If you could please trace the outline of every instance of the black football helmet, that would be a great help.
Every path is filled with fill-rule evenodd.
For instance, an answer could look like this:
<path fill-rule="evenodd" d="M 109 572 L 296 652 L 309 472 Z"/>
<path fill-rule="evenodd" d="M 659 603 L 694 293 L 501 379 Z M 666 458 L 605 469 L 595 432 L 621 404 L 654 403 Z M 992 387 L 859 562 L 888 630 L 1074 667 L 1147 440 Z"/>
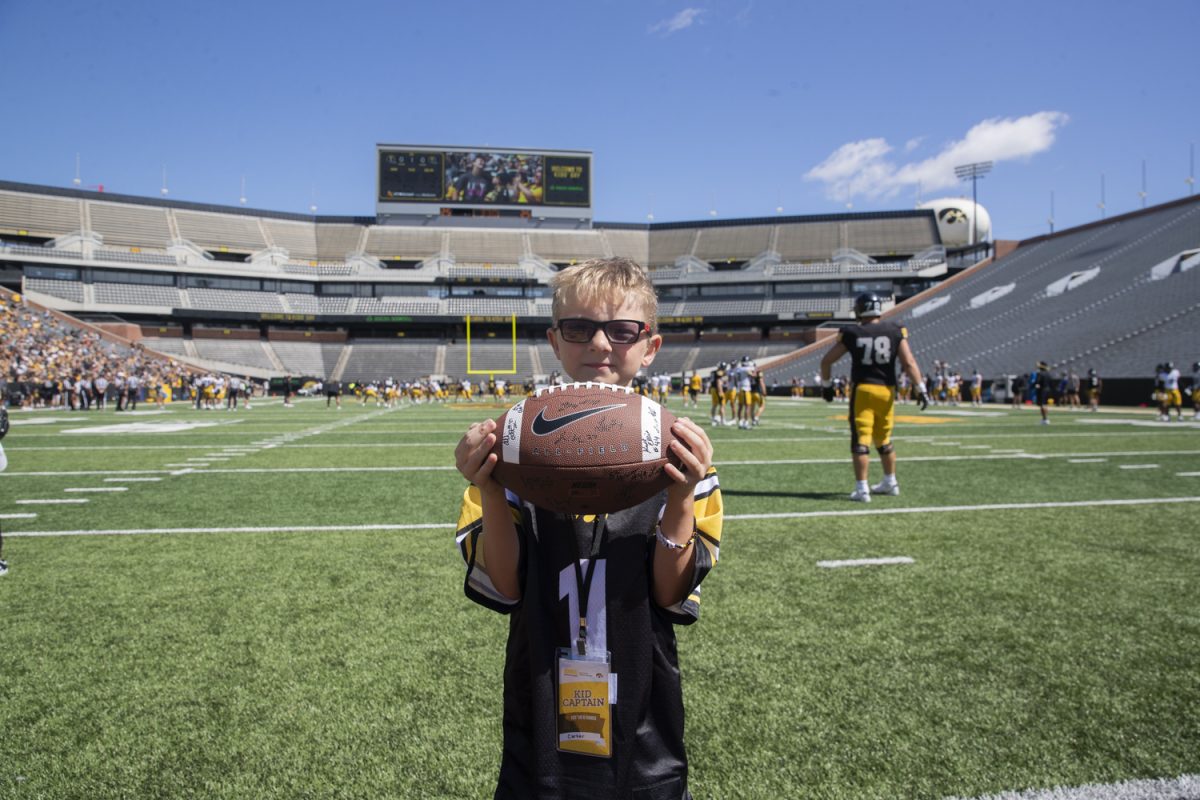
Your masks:
<path fill-rule="evenodd" d="M 859 295 L 855 298 L 854 305 L 855 316 L 859 318 L 881 317 L 883 310 L 883 299 L 878 295 L 872 292 L 867 292 Z"/>

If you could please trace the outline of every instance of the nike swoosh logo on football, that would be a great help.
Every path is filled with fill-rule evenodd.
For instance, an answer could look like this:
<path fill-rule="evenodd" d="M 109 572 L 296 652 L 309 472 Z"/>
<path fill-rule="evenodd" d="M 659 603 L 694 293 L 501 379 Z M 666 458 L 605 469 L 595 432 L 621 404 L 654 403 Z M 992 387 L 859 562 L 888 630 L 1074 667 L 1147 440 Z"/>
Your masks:
<path fill-rule="evenodd" d="M 551 419 L 544 417 L 545 409 L 542 409 L 534 419 L 531 426 L 531 431 L 534 435 L 543 436 L 553 433 L 570 424 L 594 415 L 618 408 L 623 408 L 626 404 L 614 404 L 587 409 Z"/>

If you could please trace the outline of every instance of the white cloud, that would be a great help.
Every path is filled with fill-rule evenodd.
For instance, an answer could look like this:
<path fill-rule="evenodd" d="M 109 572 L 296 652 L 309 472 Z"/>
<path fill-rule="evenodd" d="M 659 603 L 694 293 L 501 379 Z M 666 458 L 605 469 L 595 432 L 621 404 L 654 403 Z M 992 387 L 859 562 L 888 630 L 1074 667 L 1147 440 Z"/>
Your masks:
<path fill-rule="evenodd" d="M 703 9 L 689 7 L 682 10 L 673 16 L 655 23 L 649 27 L 648 32 L 652 34 L 661 33 L 666 36 L 688 28 L 699 21 L 704 13 Z"/>
<path fill-rule="evenodd" d="M 935 155 L 922 161 L 899 163 L 887 157 L 894 150 L 882 137 L 843 144 L 823 161 L 805 174 L 805 180 L 824 182 L 827 196 L 839 202 L 844 202 L 858 196 L 870 198 L 890 198 L 905 188 L 920 184 L 925 191 L 950 187 L 960 183 L 953 172 L 956 165 L 984 161 L 1026 160 L 1049 149 L 1054 143 L 1057 132 L 1070 119 L 1064 112 L 1044 111 L 1017 118 L 995 118 L 982 121 L 971 128 L 962 139 L 948 143 Z M 913 139 L 905 144 L 905 153 L 911 152 L 921 139 Z"/>

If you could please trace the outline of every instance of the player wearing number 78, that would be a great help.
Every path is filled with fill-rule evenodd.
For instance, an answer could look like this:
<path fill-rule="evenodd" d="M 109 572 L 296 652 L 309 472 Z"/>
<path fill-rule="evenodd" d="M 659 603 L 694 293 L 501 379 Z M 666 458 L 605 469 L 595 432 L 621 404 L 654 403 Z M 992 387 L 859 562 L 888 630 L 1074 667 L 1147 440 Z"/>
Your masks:
<path fill-rule="evenodd" d="M 849 415 L 852 453 L 856 484 L 850 499 L 859 502 L 870 502 L 871 494 L 899 495 L 899 488 L 896 478 L 896 455 L 891 441 L 896 393 L 897 362 L 913 381 L 920 410 L 927 408 L 928 398 L 925 384 L 907 341 L 907 329 L 899 324 L 882 320 L 882 299 L 874 293 L 864 293 L 855 298 L 855 314 L 859 323 L 842 328 L 837 342 L 822 358 L 820 369 L 824 399 L 829 403 L 835 398 L 830 375 L 832 366 L 848 352 L 852 357 Z M 884 473 L 883 481 L 871 488 L 868 481 L 870 447 L 872 443 L 879 453 Z"/>

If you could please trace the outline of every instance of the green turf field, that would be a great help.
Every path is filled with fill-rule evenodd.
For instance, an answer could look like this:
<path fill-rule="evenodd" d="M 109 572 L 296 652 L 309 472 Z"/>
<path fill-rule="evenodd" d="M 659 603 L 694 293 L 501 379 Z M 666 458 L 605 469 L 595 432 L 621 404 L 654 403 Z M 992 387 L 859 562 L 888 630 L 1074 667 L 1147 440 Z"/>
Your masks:
<path fill-rule="evenodd" d="M 500 680 L 506 620 L 466 600 L 452 528 L 464 482 L 452 466 L 452 449 L 468 423 L 501 412 L 491 404 L 326 410 L 323 398 L 285 409 L 276 400 L 234 413 L 172 406 L 163 413 L 16 412 L 4 445 L 11 464 L 0 477 L 0 521 L 11 572 L 0 579 L 0 798 L 490 798 L 500 754 Z M 1196 773 L 1200 765 L 1200 423 L 1158 423 L 1147 413 L 1054 413 L 1051 426 L 1003 407 L 899 410 L 900 495 L 853 505 L 844 406 L 774 399 L 757 430 L 710 429 L 727 509 L 721 562 L 705 584 L 702 620 L 679 633 L 693 793 L 700 798 L 933 798 Z M 908 556 L 910 564 L 824 569 L 818 561 Z"/>

